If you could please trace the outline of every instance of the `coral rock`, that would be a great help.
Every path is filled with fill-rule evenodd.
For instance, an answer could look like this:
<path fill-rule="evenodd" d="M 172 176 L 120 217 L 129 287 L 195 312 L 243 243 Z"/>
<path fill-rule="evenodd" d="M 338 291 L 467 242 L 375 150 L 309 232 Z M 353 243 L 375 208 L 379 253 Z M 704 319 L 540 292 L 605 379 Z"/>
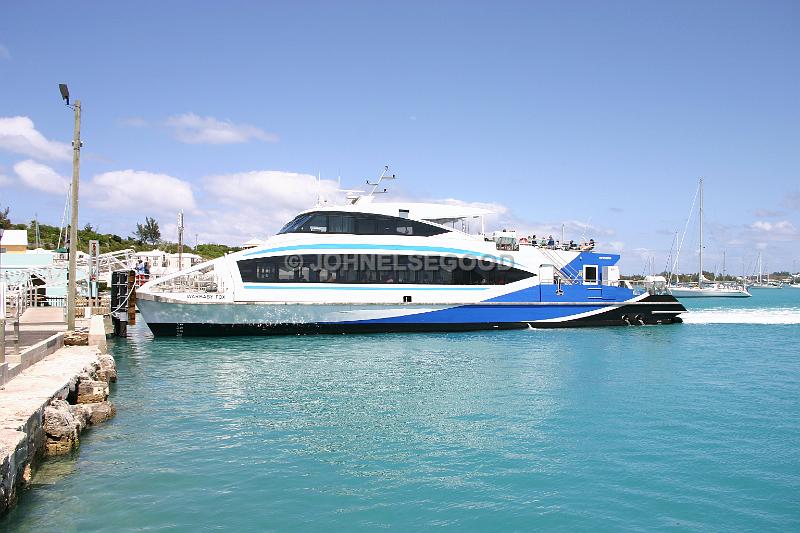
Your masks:
<path fill-rule="evenodd" d="M 99 403 L 91 404 L 87 404 L 91 409 L 91 414 L 89 419 L 91 424 L 94 425 L 104 422 L 114 417 L 116 413 L 115 405 L 109 401 L 105 401 Z"/>
<path fill-rule="evenodd" d="M 78 385 L 77 394 L 77 403 L 79 404 L 96 403 L 105 401 L 108 397 L 109 391 L 107 383 L 103 381 L 89 380 L 81 380 Z"/>
<path fill-rule="evenodd" d="M 99 360 L 100 362 L 100 367 L 97 373 L 97 379 L 108 382 L 108 383 L 117 381 L 117 374 L 115 362 L 112 356 L 104 354 L 100 356 Z"/>
<path fill-rule="evenodd" d="M 43 425 L 47 438 L 45 449 L 47 455 L 59 455 L 67 453 L 77 446 L 79 441 L 78 437 L 79 425 L 71 411 L 69 404 L 62 400 L 53 400 L 50 405 L 45 408 Z"/>

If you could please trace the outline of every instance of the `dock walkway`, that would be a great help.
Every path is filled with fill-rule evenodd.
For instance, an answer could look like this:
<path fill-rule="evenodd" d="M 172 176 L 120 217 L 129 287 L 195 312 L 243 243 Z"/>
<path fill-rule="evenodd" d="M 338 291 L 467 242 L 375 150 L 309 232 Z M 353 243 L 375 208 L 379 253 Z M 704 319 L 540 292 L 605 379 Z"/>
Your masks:
<path fill-rule="evenodd" d="M 20 318 L 19 335 L 19 351 L 21 352 L 59 332 L 63 332 L 67 330 L 64 314 L 64 308 L 52 307 L 33 307 L 25 310 Z M 16 348 L 14 342 L 16 338 L 13 326 L 13 320 L 8 318 L 5 330 L 6 335 L 5 356 L 14 356 Z"/>

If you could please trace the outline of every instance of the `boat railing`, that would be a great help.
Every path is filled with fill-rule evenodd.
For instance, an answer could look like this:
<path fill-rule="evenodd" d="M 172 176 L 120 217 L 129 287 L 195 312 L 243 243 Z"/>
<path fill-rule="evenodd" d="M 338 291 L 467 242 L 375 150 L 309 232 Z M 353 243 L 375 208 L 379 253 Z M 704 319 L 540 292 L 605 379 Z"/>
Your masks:
<path fill-rule="evenodd" d="M 639 295 L 647 293 L 651 295 L 667 295 L 669 294 L 667 282 L 659 281 L 633 280 L 620 280 L 621 286 L 627 286 L 633 290 L 634 295 Z"/>
<path fill-rule="evenodd" d="M 581 273 L 571 267 L 556 254 L 550 250 L 545 248 L 540 250 L 543 255 L 549 260 L 556 270 L 556 273 L 562 281 L 568 284 L 577 284 L 581 283 Z"/>
<path fill-rule="evenodd" d="M 185 293 L 216 293 L 221 291 L 215 272 L 214 265 L 209 265 L 204 268 L 190 271 L 180 275 L 174 276 L 169 276 L 161 280 L 157 280 L 147 287 L 149 291 L 156 293 L 178 292 Z"/>

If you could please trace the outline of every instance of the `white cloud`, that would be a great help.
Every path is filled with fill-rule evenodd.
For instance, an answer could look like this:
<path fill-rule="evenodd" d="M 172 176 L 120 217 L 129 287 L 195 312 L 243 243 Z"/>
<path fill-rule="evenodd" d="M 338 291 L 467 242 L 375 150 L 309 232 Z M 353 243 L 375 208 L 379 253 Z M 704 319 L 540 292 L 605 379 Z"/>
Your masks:
<path fill-rule="evenodd" d="M 318 184 L 317 177 L 307 174 L 278 171 L 265 170 L 209 176 L 203 179 L 205 189 L 213 199 L 220 203 L 235 207 L 234 209 L 214 210 L 207 213 L 207 222 L 204 226 L 201 240 L 227 242 L 238 244 L 254 237 L 264 238 L 274 233 L 284 224 L 293 218 L 298 212 L 309 208 L 316 204 L 319 196 L 325 201 L 335 202 L 341 195 L 337 193 L 338 183 L 332 180 L 323 179 Z"/>
<path fill-rule="evenodd" d="M 334 199 L 338 186 L 337 182 L 330 180 L 321 180 L 318 185 L 317 177 L 313 175 L 279 171 L 252 171 L 247 172 L 210 176 L 204 179 L 205 188 L 217 198 L 223 201 L 236 204 L 256 205 L 268 209 L 282 209 L 296 211 L 308 208 L 316 203 L 319 193 L 325 198 Z"/>
<path fill-rule="evenodd" d="M 255 126 L 244 124 L 235 124 L 230 121 L 224 121 L 211 117 L 202 117 L 192 113 L 188 113 L 169 117 L 164 124 L 172 129 L 175 137 L 182 142 L 192 144 L 228 144 L 243 143 L 252 140 L 257 140 L 265 142 L 274 142 L 278 140 L 277 135 L 265 131 Z"/>
<path fill-rule="evenodd" d="M 0 148 L 9 151 L 38 159 L 55 160 L 69 160 L 71 156 L 71 148 L 68 144 L 46 139 L 35 127 L 33 122 L 30 118 L 22 116 L 14 117 L 0 117 Z"/>
<path fill-rule="evenodd" d="M 11 60 L 11 56 L 10 52 L 7 47 L 1 44 L 0 45 L 0 59 L 3 60 Z"/>
<path fill-rule="evenodd" d="M 770 230 L 772 225 L 770 222 L 764 221 L 757 221 L 752 224 L 751 223 L 751 228 L 756 230 L 763 231 L 768 231 Z"/>
<path fill-rule="evenodd" d="M 126 117 L 118 120 L 118 124 L 124 126 L 128 127 L 141 128 L 145 127 L 149 125 L 148 121 L 143 118 L 139 117 Z"/>
<path fill-rule="evenodd" d="M 87 194 L 91 199 L 93 206 L 103 209 L 146 213 L 150 210 L 158 212 L 176 211 L 180 209 L 195 211 L 196 205 L 191 185 L 187 182 L 169 175 L 129 169 L 102 173 L 94 176 L 88 186 Z"/>
<path fill-rule="evenodd" d="M 16 174 L 25 185 L 47 193 L 58 194 L 63 194 L 67 191 L 70 181 L 69 179 L 60 175 L 53 169 L 46 165 L 38 163 L 32 160 L 26 160 L 15 164 L 13 168 Z"/>
<path fill-rule="evenodd" d="M 772 222 L 759 220 L 750 225 L 751 229 L 764 232 L 768 232 L 775 236 L 780 236 L 793 235 L 797 233 L 797 231 L 792 222 L 785 220 L 777 222 Z"/>

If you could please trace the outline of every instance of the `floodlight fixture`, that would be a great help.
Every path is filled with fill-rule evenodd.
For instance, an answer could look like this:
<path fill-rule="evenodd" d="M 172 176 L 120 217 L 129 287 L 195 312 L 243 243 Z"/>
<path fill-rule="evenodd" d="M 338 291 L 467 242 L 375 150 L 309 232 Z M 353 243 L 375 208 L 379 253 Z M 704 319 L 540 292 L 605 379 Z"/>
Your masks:
<path fill-rule="evenodd" d="M 67 105 L 69 105 L 69 91 L 67 85 L 63 83 L 59 84 L 59 89 L 62 97 L 66 104 Z"/>

